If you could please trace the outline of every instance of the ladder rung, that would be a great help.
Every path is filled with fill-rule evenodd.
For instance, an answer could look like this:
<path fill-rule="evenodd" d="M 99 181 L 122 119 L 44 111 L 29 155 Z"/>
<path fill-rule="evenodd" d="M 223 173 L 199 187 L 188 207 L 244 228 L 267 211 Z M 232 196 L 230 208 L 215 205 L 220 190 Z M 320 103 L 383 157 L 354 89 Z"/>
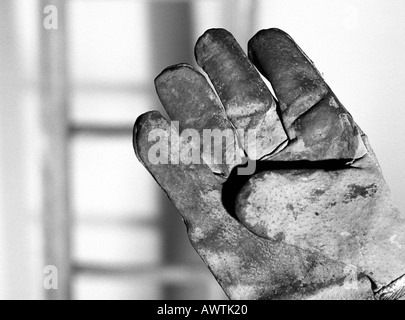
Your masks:
<path fill-rule="evenodd" d="M 207 270 L 201 266 L 197 265 L 193 266 L 179 265 L 157 266 L 158 265 L 134 266 L 114 266 L 87 264 L 79 263 L 73 266 L 73 272 L 77 274 L 94 276 L 117 277 L 123 277 L 140 278 L 143 280 L 151 282 L 168 283 L 185 283 L 207 281 L 211 277 Z"/>
<path fill-rule="evenodd" d="M 103 136 L 132 136 L 133 127 L 128 125 L 102 125 L 80 124 L 69 125 L 69 131 L 70 135 L 80 135 Z"/>

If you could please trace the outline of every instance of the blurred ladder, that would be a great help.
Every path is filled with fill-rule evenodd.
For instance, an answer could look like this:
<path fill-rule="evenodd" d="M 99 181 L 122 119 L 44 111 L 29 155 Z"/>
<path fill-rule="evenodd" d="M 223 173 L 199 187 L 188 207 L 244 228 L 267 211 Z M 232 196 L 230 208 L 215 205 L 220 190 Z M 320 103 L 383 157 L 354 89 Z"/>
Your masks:
<path fill-rule="evenodd" d="M 69 80 L 69 69 L 66 44 L 67 40 L 67 32 L 65 28 L 67 0 L 38 0 L 41 14 L 46 6 L 55 5 L 58 10 L 58 30 L 44 30 L 41 16 L 40 45 L 41 102 L 44 133 L 46 138 L 44 150 L 43 185 L 43 199 L 45 246 L 45 261 L 46 265 L 56 266 L 58 271 L 58 290 L 46 290 L 46 298 L 51 300 L 66 299 L 72 299 L 72 281 L 75 274 L 108 275 L 118 276 L 135 275 L 141 275 L 153 281 L 169 283 L 187 283 L 197 281 L 204 281 L 207 276 L 203 273 L 199 273 L 199 267 L 180 265 L 166 265 L 149 268 L 140 266 L 120 267 L 113 268 L 99 265 L 78 265 L 72 260 L 71 237 L 72 215 L 70 205 L 69 156 L 69 141 L 74 135 L 87 134 L 102 136 L 128 136 L 132 134 L 132 128 L 121 126 L 97 126 L 91 125 L 79 126 L 69 122 L 69 111 L 71 91 Z M 233 23 L 241 41 L 247 41 L 248 37 L 252 32 L 252 17 L 255 6 L 255 0 L 223 0 L 227 7 L 232 7 L 237 18 Z M 186 4 L 189 0 L 177 0 L 173 3 L 182 3 Z M 166 3 L 162 0 L 149 0 L 159 2 Z M 218 297 L 214 292 L 212 298 Z"/>

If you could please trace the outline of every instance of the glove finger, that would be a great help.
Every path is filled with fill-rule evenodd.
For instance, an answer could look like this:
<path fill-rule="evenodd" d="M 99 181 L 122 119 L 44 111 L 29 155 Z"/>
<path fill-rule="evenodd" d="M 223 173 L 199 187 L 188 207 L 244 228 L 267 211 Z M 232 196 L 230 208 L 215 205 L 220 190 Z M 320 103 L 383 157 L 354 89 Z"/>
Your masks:
<path fill-rule="evenodd" d="M 198 161 L 188 164 L 178 161 L 177 163 L 172 151 L 180 149 L 179 142 L 178 133 L 174 131 L 168 121 L 157 111 L 153 111 L 141 115 L 137 120 L 134 127 L 133 142 L 135 152 L 137 157 L 175 204 L 186 221 L 191 221 L 195 220 L 194 214 L 195 210 L 195 202 L 191 199 L 198 199 L 202 188 L 212 189 L 221 183 L 213 174 L 209 167 L 202 162 L 199 154 L 200 164 Z"/>
<path fill-rule="evenodd" d="M 289 137 L 293 142 L 272 160 L 327 160 L 340 159 L 351 160 L 363 157 L 366 151 L 358 130 L 351 116 L 341 104 L 325 82 L 319 72 L 311 61 L 288 34 L 278 29 L 269 29 L 258 32 L 249 42 L 249 57 L 256 66 L 271 83 L 280 103 L 280 113 Z"/>
<path fill-rule="evenodd" d="M 215 173 L 227 177 L 230 173 L 233 167 L 241 163 L 241 150 L 239 146 L 238 138 L 231 123 L 226 116 L 225 112 L 218 98 L 204 76 L 196 70 L 190 66 L 185 64 L 182 64 L 166 68 L 155 80 L 155 84 L 158 95 L 164 107 L 172 121 L 177 121 L 181 135 L 191 137 L 191 143 L 195 143 L 194 149 L 198 151 L 195 157 L 199 158 L 201 152 L 204 161 L 211 169 Z M 214 143 L 212 147 L 212 139 Z"/>
<path fill-rule="evenodd" d="M 195 47 L 195 54 L 197 62 L 208 75 L 225 108 L 228 117 L 236 128 L 245 132 L 244 147 L 250 158 L 255 160 L 270 154 L 286 141 L 287 137 L 276 110 L 276 102 L 268 88 L 233 36 L 227 31 L 223 29 L 210 29 L 199 38 Z"/>

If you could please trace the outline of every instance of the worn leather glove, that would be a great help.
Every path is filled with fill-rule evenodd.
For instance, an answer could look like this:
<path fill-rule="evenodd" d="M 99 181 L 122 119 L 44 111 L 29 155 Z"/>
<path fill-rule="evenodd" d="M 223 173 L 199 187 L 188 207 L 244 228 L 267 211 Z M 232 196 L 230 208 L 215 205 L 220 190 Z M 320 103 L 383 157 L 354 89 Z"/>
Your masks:
<path fill-rule="evenodd" d="M 212 83 L 213 89 L 203 75 L 189 65 L 181 64 L 167 68 L 155 80 L 158 96 L 173 123 L 169 123 L 157 110 L 139 116 L 134 129 L 134 146 L 137 157 L 165 191 L 183 217 L 191 243 L 230 299 L 401 299 L 405 293 L 405 218 L 396 208 L 368 140 L 322 78 L 312 62 L 287 34 L 277 29 L 262 30 L 249 41 L 247 57 L 231 34 L 224 29 L 210 29 L 198 40 L 195 50 L 197 63 L 207 74 Z M 275 99 L 262 79 L 259 72 L 270 81 L 276 95 Z M 242 164 L 244 155 L 250 160 Z"/>

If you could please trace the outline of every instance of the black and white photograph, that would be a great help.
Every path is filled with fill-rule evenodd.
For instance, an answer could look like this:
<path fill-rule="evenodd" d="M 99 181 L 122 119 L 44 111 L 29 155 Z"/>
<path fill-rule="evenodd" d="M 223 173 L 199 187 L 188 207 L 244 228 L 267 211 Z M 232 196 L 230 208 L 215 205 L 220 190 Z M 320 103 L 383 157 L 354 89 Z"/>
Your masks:
<path fill-rule="evenodd" d="M 0 300 L 155 300 L 153 307 L 143 306 L 151 316 L 204 318 L 214 315 L 253 315 L 252 300 L 266 300 L 267 310 L 277 300 L 405 300 L 405 1 L 395 0 L 0 0 Z M 193 305 L 184 301 L 201 301 Z"/>

